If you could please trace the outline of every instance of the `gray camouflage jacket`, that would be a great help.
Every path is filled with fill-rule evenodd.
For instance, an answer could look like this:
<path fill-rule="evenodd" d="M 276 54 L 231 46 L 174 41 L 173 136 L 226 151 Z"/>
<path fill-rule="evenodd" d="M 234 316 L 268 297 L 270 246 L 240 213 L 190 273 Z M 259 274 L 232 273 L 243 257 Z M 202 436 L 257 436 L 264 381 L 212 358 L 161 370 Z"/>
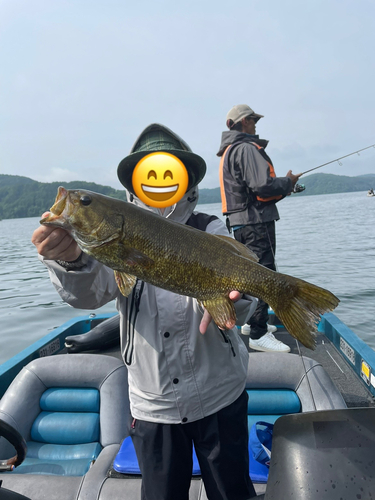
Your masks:
<path fill-rule="evenodd" d="M 212 321 L 205 335 L 199 333 L 199 325 L 204 311 L 195 299 L 175 294 L 142 282 L 138 283 L 128 298 L 123 297 L 118 290 L 112 270 L 84 254 L 83 267 L 78 270 L 67 271 L 55 262 L 40 258 L 47 267 L 53 284 L 63 300 L 74 307 L 85 309 L 95 309 L 115 299 L 117 308 L 120 314 L 122 356 L 128 368 L 131 411 L 133 418 L 160 423 L 183 423 L 197 420 L 214 413 L 227 406 L 237 399 L 244 389 L 248 363 L 247 350 L 236 329 L 221 332 Z M 164 216 L 185 224 L 193 212 L 198 200 L 198 188 L 192 188 L 175 207 L 166 210 Z M 244 324 L 254 311 L 257 300 L 246 296 L 235 304 L 239 325 Z M 206 231 L 215 234 L 228 234 L 222 221 L 214 219 L 207 226 Z M 131 201 L 146 208 L 136 197 Z M 157 208 L 147 208 L 161 214 Z"/>

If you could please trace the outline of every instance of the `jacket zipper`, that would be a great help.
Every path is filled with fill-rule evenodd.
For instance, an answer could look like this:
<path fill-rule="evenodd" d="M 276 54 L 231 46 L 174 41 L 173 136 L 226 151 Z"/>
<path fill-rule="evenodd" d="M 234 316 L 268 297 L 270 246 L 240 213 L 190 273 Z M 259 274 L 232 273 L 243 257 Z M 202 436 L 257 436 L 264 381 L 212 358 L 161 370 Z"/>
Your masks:
<path fill-rule="evenodd" d="M 130 306 L 130 310 L 128 318 L 128 339 L 124 357 L 126 365 L 130 365 L 132 361 L 134 349 L 134 345 L 135 327 L 137 317 L 139 312 L 141 296 L 143 292 L 144 286 L 144 282 L 140 280 L 137 280 L 133 292 Z"/>
<path fill-rule="evenodd" d="M 234 358 L 235 356 L 236 358 L 236 354 L 231 341 L 229 337 L 226 335 L 225 331 L 222 330 L 218 328 L 218 329 L 222 336 L 226 344 L 227 343 L 228 343 L 232 352 Z"/>

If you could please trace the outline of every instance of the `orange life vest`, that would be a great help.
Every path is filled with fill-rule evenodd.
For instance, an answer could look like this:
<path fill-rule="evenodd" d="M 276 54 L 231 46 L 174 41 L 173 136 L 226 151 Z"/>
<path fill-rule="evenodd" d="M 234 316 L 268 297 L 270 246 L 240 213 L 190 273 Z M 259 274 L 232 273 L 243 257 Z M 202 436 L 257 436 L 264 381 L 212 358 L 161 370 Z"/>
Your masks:
<path fill-rule="evenodd" d="M 220 187 L 221 196 L 222 204 L 222 213 L 225 214 L 231 213 L 233 211 L 239 211 L 244 210 L 246 206 L 241 207 L 237 207 L 234 209 L 230 205 L 228 198 L 228 194 L 226 190 L 226 183 L 224 179 L 226 172 L 229 172 L 226 159 L 228 154 L 229 150 L 233 145 L 229 145 L 225 150 L 221 158 L 219 169 Z M 256 195 L 253 192 L 253 195 L 258 201 L 263 202 L 277 201 L 283 198 L 283 195 L 278 195 L 264 198 Z M 262 156 L 268 164 L 270 175 L 274 179 L 276 176 L 273 165 L 267 157 Z M 238 194 L 244 191 L 243 187 L 236 187 L 234 182 L 232 180 L 230 188 L 235 190 Z M 250 144 L 256 147 L 261 155 L 264 148 L 253 142 L 252 141 Z M 247 187 L 248 193 L 252 191 Z"/>

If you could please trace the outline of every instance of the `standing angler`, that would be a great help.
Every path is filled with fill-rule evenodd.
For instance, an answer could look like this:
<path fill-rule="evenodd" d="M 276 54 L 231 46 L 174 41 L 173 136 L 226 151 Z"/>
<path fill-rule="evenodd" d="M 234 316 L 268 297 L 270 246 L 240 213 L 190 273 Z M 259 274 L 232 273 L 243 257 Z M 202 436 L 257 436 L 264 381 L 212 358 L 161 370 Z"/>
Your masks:
<path fill-rule="evenodd" d="M 83 252 L 65 229 L 42 225 L 34 232 L 32 240 L 49 271 L 51 279 L 61 297 L 72 306 L 84 309 L 97 308 L 116 298 L 121 323 L 121 347 L 123 359 L 128 368 L 131 411 L 130 430 L 142 474 L 142 500 L 188 500 L 192 468 L 192 448 L 194 444 L 207 494 L 209 500 L 247 500 L 256 494 L 249 476 L 246 378 L 248 362 L 248 353 L 235 328 L 223 331 L 219 330 L 195 298 L 173 293 L 138 279 L 128 299 L 120 293 L 112 269 Z M 224 225 L 218 218 L 194 211 L 198 200 L 198 185 L 207 170 L 204 160 L 192 152 L 187 143 L 163 125 L 153 124 L 145 129 L 136 141 L 130 153 L 118 166 L 118 177 L 127 190 L 129 202 L 157 215 L 216 235 L 229 235 Z M 161 152 L 172 155 L 185 166 L 188 174 L 188 185 L 185 195 L 177 202 L 164 208 L 147 205 L 136 196 L 133 184 L 133 171 L 146 156 Z M 175 186 L 172 169 L 168 167 L 163 171 L 153 166 L 140 184 L 144 196 L 161 198 L 167 196 L 171 186 Z M 231 292 L 239 325 L 243 324 L 255 309 L 256 299 Z M 160 174 L 169 186 L 154 185 Z M 83 204 L 90 200 L 82 199 Z"/>
<path fill-rule="evenodd" d="M 260 264 L 272 270 L 276 270 L 275 259 L 276 244 L 275 221 L 279 219 L 276 203 L 292 192 L 295 185 L 300 175 L 293 175 L 290 170 L 285 177 L 276 177 L 271 159 L 265 152 L 268 141 L 261 139 L 256 134 L 256 123 L 264 116 L 254 112 L 248 105 L 241 104 L 233 107 L 227 114 L 226 123 L 229 131 L 223 132 L 220 148 L 218 154 L 221 158 L 220 167 L 220 178 L 223 215 L 227 215 L 227 224 L 233 230 L 235 239 L 244 244 L 257 255 Z M 250 334 L 249 343 L 250 348 L 260 351 L 290 352 L 289 346 L 277 340 L 271 332 L 277 329 L 268 323 L 268 304 L 260 299 L 256 311 L 247 324 L 242 327 L 242 334 Z"/>

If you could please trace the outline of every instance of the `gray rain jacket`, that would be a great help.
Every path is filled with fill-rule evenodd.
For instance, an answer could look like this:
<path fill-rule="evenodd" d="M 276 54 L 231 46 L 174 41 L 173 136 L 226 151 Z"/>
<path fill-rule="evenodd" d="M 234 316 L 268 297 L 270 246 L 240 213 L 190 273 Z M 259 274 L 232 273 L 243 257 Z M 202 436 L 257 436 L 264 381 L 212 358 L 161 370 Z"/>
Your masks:
<path fill-rule="evenodd" d="M 265 158 L 251 142 L 255 143 L 265 149 L 269 141 L 261 140 L 256 136 L 237 131 L 224 131 L 222 135 L 222 139 L 219 151 L 217 155 L 221 157 L 228 146 L 237 143 L 226 155 L 223 172 L 221 176 L 223 185 L 221 194 L 226 196 L 226 204 L 230 204 L 231 208 L 228 212 L 230 226 L 236 226 L 268 222 L 279 219 L 276 201 L 262 202 L 257 200 L 256 195 L 265 198 L 279 195 L 284 197 L 292 191 L 292 180 L 288 177 L 271 177 L 269 166 Z"/>
<path fill-rule="evenodd" d="M 121 295 L 116 284 L 112 270 L 84 254 L 83 267 L 77 270 L 67 271 L 54 261 L 41 259 L 48 269 L 52 282 L 63 300 L 74 307 L 85 309 L 96 309 L 114 299 L 121 318 L 121 347 L 123 359 L 128 366 L 131 413 L 134 418 L 158 423 L 182 423 L 195 421 L 216 412 L 234 402 L 244 390 L 248 363 L 248 352 L 236 329 L 221 332 L 212 321 L 205 335 L 199 333 L 199 325 L 204 311 L 195 298 L 178 295 L 142 282 L 138 283 L 128 298 Z M 181 223 L 186 223 L 193 212 L 198 200 L 198 188 L 194 187 L 175 206 L 165 211 L 164 216 Z M 235 304 L 239 326 L 245 323 L 256 307 L 256 300 L 246 296 Z M 206 226 L 206 231 L 215 234 L 228 234 L 222 220 L 214 219 Z M 131 202 L 160 214 L 158 209 L 145 206 L 141 201 L 134 197 Z"/>

